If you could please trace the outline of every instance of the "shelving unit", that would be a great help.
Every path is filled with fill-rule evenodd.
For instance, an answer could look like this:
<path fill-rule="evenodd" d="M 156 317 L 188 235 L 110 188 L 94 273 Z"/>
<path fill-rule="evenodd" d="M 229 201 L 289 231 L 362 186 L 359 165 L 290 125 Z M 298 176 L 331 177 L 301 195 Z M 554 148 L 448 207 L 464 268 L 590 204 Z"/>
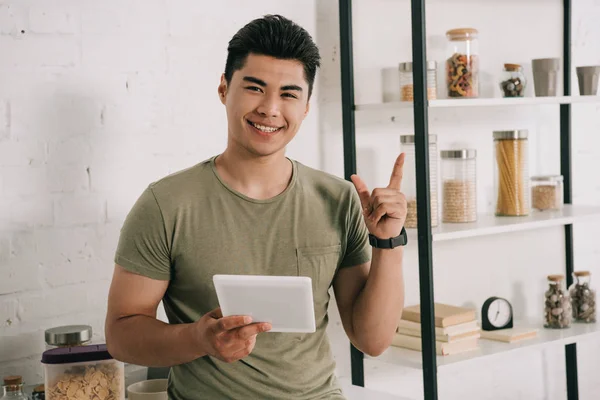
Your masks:
<path fill-rule="evenodd" d="M 345 178 L 349 180 L 356 171 L 355 112 L 408 110 L 413 113 L 415 140 L 418 228 L 410 234 L 418 244 L 422 352 L 392 348 L 373 360 L 422 369 L 425 400 L 438 400 L 437 367 L 487 357 L 495 356 L 528 348 L 564 345 L 568 400 L 578 400 L 578 384 L 576 342 L 591 337 L 600 336 L 598 325 L 573 325 L 570 329 L 557 331 L 540 328 L 537 338 L 510 345 L 481 339 L 480 350 L 453 356 L 437 357 L 435 350 L 434 301 L 432 255 L 433 242 L 558 226 L 565 226 L 565 252 L 567 285 L 571 285 L 573 268 L 573 222 L 600 216 L 600 208 L 572 206 L 571 130 L 571 104 L 600 103 L 600 96 L 571 96 L 571 0 L 563 0 L 563 47 L 562 64 L 564 97 L 489 98 L 473 99 L 445 99 L 426 101 L 426 59 L 425 0 L 411 0 L 411 20 L 414 102 L 405 102 L 357 105 L 354 100 L 353 56 L 352 45 L 352 0 L 339 0 L 340 32 L 340 47 Z M 476 223 L 460 225 L 456 224 L 444 224 L 432 230 L 429 187 L 428 120 L 429 108 L 543 106 L 557 105 L 560 115 L 560 157 L 561 173 L 564 178 L 564 201 L 566 205 L 563 211 L 552 213 L 532 213 L 530 217 L 499 218 L 489 215 L 482 215 Z M 364 355 L 351 345 L 352 385 L 364 386 Z"/>
<path fill-rule="evenodd" d="M 547 105 L 576 104 L 600 104 L 600 96 L 562 96 L 560 97 L 534 97 L 512 98 L 496 98 L 452 99 L 438 99 L 429 101 L 429 108 L 461 108 L 486 107 L 534 106 Z M 390 102 L 388 103 L 358 104 L 354 107 L 355 111 L 370 111 L 389 110 L 412 109 L 414 104 L 411 102 Z"/>
<path fill-rule="evenodd" d="M 443 356 L 437 356 L 437 363 L 438 369 L 450 365 L 479 359 L 483 357 L 490 358 L 526 349 L 539 349 L 554 346 L 563 346 L 594 338 L 600 338 L 600 326 L 596 324 L 586 324 L 574 323 L 569 329 L 557 330 L 543 329 L 543 321 L 516 321 L 515 326 L 538 328 L 538 334 L 536 338 L 517 342 L 511 344 L 488 340 L 480 339 L 480 349 L 455 355 Z M 391 347 L 378 357 L 365 356 L 367 359 L 412 368 L 421 369 L 423 365 L 420 352 L 396 347 Z"/>

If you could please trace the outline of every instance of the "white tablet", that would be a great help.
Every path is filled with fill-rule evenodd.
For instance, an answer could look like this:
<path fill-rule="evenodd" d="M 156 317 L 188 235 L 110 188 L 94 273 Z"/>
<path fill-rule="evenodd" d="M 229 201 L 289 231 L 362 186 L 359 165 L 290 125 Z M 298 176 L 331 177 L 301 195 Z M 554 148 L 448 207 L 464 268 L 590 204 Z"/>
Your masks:
<path fill-rule="evenodd" d="M 311 333 L 316 331 L 311 277 L 283 276 L 242 275 L 229 275 L 217 274 L 212 277 L 223 316 L 242 315 L 252 316 L 254 322 L 268 322 L 272 324 L 271 332 Z"/>

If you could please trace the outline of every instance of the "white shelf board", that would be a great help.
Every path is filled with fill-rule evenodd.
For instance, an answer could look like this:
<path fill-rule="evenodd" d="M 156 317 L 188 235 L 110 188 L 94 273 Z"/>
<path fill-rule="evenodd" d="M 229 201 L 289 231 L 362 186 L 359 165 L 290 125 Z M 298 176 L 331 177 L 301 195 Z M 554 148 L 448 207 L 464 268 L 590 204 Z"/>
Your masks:
<path fill-rule="evenodd" d="M 571 344 L 580 341 L 600 336 L 600 323 L 572 323 L 570 328 L 564 329 L 545 329 L 542 323 L 516 323 L 515 326 L 526 326 L 538 328 L 537 337 L 512 343 L 506 343 L 484 339 L 479 340 L 479 349 L 455 355 L 437 356 L 437 364 L 438 368 L 453 364 L 475 360 L 485 357 L 497 356 L 522 349 L 540 349 L 545 347 Z M 422 368 L 422 352 L 392 346 L 381 355 L 377 357 L 364 356 L 367 360 L 380 362 L 418 369 Z"/>
<path fill-rule="evenodd" d="M 469 107 L 527 106 L 569 104 L 600 103 L 600 96 L 558 96 L 556 97 L 533 97 L 511 98 L 477 98 L 473 99 L 469 98 L 438 99 L 429 101 L 429 108 L 446 108 Z M 355 106 L 356 111 L 395 110 L 412 108 L 413 102 L 390 102 L 388 103 L 360 104 Z"/>
<path fill-rule="evenodd" d="M 349 380 L 343 379 L 339 379 L 339 381 L 345 396 L 346 396 L 347 400 L 413 400 L 406 397 L 401 397 L 390 394 L 383 392 L 378 391 L 353 385 Z"/>
<path fill-rule="evenodd" d="M 561 211 L 541 211 L 533 210 L 529 216 L 517 217 L 499 217 L 489 214 L 480 214 L 477 221 L 472 223 L 442 223 L 432 229 L 433 241 L 435 242 L 497 234 L 537 229 L 571 224 L 579 220 L 588 220 L 595 217 L 600 217 L 600 207 L 591 206 L 565 205 Z M 409 240 L 417 241 L 417 229 L 407 229 Z"/>

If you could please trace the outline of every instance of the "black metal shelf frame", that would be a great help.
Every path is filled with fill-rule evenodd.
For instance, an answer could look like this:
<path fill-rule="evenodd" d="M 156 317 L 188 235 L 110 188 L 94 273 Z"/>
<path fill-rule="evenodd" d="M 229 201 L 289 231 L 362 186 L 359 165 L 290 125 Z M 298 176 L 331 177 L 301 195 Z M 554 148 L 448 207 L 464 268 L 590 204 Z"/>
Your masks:
<path fill-rule="evenodd" d="M 422 341 L 423 386 L 425 400 L 438 400 L 434 315 L 434 296 L 432 262 L 432 237 L 431 226 L 429 182 L 428 125 L 428 102 L 426 98 L 426 43 L 425 0 L 411 0 L 412 53 L 413 59 L 414 117 L 417 191 L 419 277 Z M 356 171 L 355 116 L 352 38 L 352 0 L 339 0 L 341 75 L 343 129 L 344 159 L 344 171 L 347 181 Z M 571 104 L 562 104 L 560 108 L 560 153 L 561 173 L 564 177 L 564 199 L 566 204 L 572 204 L 571 131 Z M 563 0 L 564 15 L 563 20 L 563 50 L 564 96 L 571 95 L 571 0 Z M 565 345 L 566 376 L 568 400 L 578 400 L 578 384 L 576 344 Z M 351 358 L 352 384 L 364 387 L 364 355 L 351 344 Z M 565 248 L 567 285 L 572 284 L 573 261 L 573 225 L 565 225 Z"/>

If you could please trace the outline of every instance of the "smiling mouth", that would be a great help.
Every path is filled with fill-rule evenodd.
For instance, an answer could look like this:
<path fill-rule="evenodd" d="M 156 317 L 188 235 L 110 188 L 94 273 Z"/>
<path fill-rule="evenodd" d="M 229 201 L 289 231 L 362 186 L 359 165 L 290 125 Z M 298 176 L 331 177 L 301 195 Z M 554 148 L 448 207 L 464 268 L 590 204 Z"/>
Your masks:
<path fill-rule="evenodd" d="M 270 134 L 277 132 L 283 128 L 281 127 L 272 127 L 254 123 L 248 120 L 247 119 L 248 124 L 253 127 L 259 131 L 263 133 Z"/>

